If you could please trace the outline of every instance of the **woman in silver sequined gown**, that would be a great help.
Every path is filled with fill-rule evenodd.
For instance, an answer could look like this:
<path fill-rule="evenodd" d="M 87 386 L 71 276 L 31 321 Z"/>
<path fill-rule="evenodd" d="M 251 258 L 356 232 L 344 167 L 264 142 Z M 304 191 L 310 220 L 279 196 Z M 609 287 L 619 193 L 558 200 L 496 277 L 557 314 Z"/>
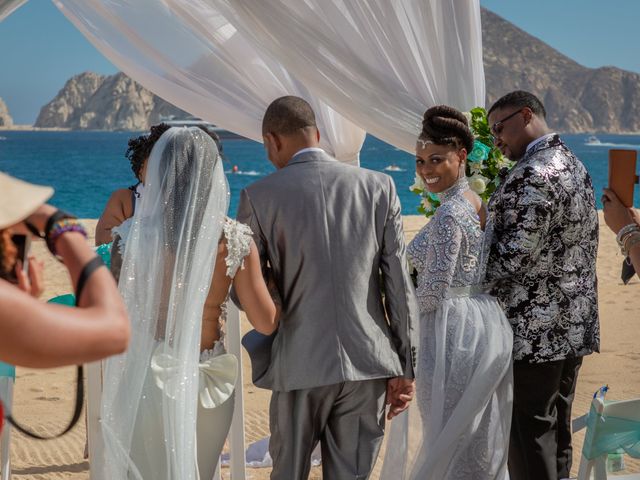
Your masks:
<path fill-rule="evenodd" d="M 381 479 L 462 480 L 507 479 L 507 457 L 512 404 L 512 330 L 495 298 L 485 293 L 483 285 L 486 234 L 481 227 L 482 205 L 477 195 L 470 191 L 465 172 L 466 153 L 473 146 L 473 138 L 461 113 L 445 107 L 434 107 L 425 113 L 425 127 L 418 142 L 416 157 L 416 172 L 430 191 L 438 193 L 441 203 L 432 219 L 427 223 L 408 246 L 410 261 L 418 273 L 416 292 L 420 309 L 416 374 L 416 400 L 407 413 L 393 420 Z"/>

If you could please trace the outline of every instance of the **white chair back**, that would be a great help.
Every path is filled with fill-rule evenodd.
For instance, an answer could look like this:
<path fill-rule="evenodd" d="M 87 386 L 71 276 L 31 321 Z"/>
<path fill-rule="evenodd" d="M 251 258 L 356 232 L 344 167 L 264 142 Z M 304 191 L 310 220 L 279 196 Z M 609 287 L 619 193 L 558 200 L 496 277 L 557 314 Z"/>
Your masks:
<path fill-rule="evenodd" d="M 229 352 L 237 357 L 238 361 L 238 373 L 235 390 L 235 401 L 233 417 L 229 435 L 230 457 L 230 464 L 231 478 L 239 480 L 246 480 L 245 443 L 244 405 L 243 390 L 243 374 L 241 336 L 241 332 L 240 311 L 232 301 L 228 301 L 228 307 L 226 328 L 228 348 Z"/>
<path fill-rule="evenodd" d="M 87 438 L 89 450 L 90 479 L 98 479 L 102 478 L 103 466 L 104 441 L 103 440 L 100 419 L 102 388 L 102 362 L 98 361 L 85 365 L 87 390 Z"/>

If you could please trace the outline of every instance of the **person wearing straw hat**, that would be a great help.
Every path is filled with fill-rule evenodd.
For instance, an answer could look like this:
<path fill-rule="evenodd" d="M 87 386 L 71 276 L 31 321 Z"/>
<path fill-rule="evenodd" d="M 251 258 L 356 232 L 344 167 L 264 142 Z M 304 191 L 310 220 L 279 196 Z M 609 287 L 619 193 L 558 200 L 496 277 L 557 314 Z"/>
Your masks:
<path fill-rule="evenodd" d="M 53 194 L 53 188 L 30 184 L 0 172 L 0 361 L 26 367 L 43 368 L 85 363 L 123 352 L 128 344 L 130 329 L 127 313 L 112 276 L 86 242 L 86 232 L 77 219 L 45 203 Z M 11 237 L 16 234 L 43 237 L 50 251 L 57 256 L 69 271 L 79 308 L 73 308 L 40 302 L 36 297 L 40 289 L 40 269 L 34 260 L 28 260 L 33 268 L 28 275 L 24 273 Z M 7 280 L 14 271 L 16 280 L 13 284 Z"/>

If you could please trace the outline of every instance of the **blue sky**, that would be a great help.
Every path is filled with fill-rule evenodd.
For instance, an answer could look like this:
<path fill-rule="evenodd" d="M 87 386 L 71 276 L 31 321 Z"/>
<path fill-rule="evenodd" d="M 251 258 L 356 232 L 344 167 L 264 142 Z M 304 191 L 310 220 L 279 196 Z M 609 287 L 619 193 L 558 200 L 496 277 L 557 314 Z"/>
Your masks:
<path fill-rule="evenodd" d="M 30 124 L 34 122 L 41 106 L 51 100 L 72 75 L 85 71 L 110 74 L 117 70 L 94 49 L 49 0 L 31 0 L 0 24 L 0 98 L 4 99 L 16 124 Z M 612 65 L 640 73 L 640 51 L 636 37 L 640 15 L 640 0 L 618 0 L 606 2 L 599 0 L 539 0 L 535 2 L 522 0 L 481 0 L 481 4 L 580 63 L 589 67 Z"/>

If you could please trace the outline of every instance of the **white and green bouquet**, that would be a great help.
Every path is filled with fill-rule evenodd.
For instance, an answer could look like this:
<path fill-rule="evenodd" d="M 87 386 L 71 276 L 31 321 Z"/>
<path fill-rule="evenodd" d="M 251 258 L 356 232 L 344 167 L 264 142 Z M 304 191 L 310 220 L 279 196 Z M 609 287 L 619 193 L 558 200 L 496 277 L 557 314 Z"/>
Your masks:
<path fill-rule="evenodd" d="M 486 109 L 477 107 L 468 112 L 463 112 L 468 120 L 471 130 L 475 137 L 473 150 L 467 154 L 466 172 L 471 190 L 478 194 L 486 204 L 498 186 L 505 173 L 513 167 L 514 163 L 504 157 L 498 148 L 494 145 L 488 122 Z M 428 191 L 421 178 L 416 173 L 415 182 L 409 189 L 422 197 L 418 211 L 427 217 L 431 217 L 441 203 L 437 194 Z"/>

